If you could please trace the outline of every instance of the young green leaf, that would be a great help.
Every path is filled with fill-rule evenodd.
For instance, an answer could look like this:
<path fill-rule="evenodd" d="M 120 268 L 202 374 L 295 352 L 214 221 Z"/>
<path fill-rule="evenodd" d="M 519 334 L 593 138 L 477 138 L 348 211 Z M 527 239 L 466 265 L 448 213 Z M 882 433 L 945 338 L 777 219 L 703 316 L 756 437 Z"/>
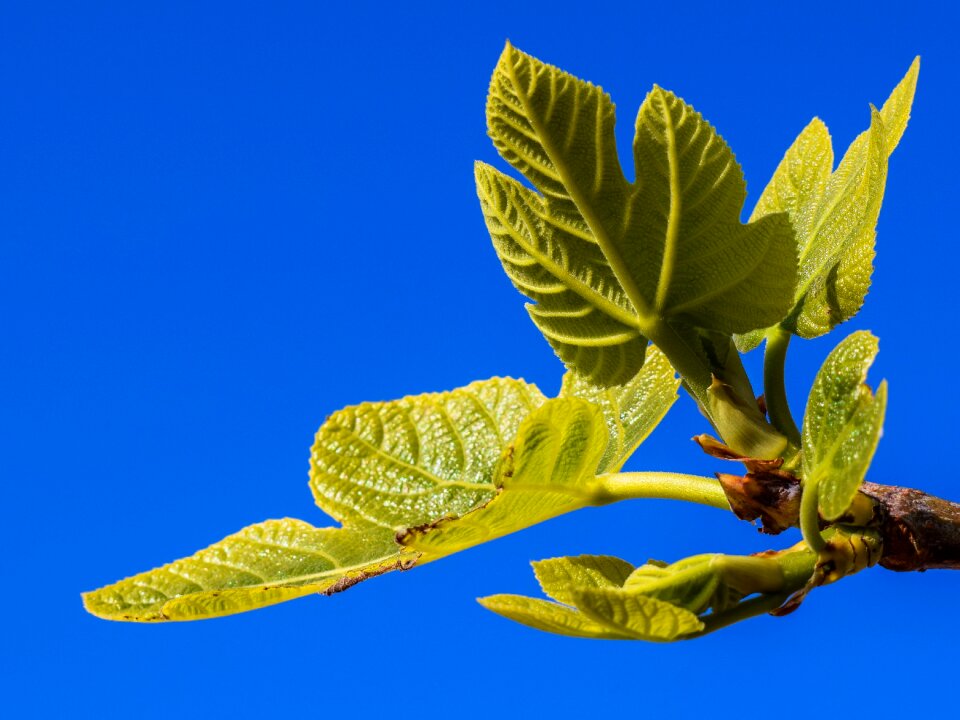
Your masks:
<path fill-rule="evenodd" d="M 346 523 L 361 521 L 397 530 L 434 521 L 445 516 L 463 514 L 490 500 L 495 494 L 495 471 L 505 448 L 513 440 L 523 420 L 546 400 L 536 387 L 519 380 L 494 378 L 448 392 L 426 394 L 389 402 L 366 403 L 334 412 L 318 431 L 312 451 L 310 485 L 318 505 L 331 516 Z"/>
<path fill-rule="evenodd" d="M 602 639 L 636 639 L 631 633 L 615 632 L 604 625 L 593 621 L 574 608 L 541 599 L 515 595 L 501 594 L 478 599 L 479 603 L 485 608 L 516 622 L 543 631 L 572 637 Z"/>
<path fill-rule="evenodd" d="M 536 577 L 544 593 L 556 601 L 568 605 L 574 605 L 572 594 L 573 589 L 604 587 L 620 588 L 635 569 L 631 564 L 617 557 L 593 555 L 580 555 L 582 556 L 552 558 L 532 563 Z"/>
<path fill-rule="evenodd" d="M 868 332 L 859 331 L 844 339 L 829 355 L 817 375 L 810 393 L 803 424 L 804 493 L 812 489 L 819 494 L 819 512 L 828 520 L 836 520 L 847 510 L 864 478 L 880 437 L 887 397 L 886 382 L 881 383 L 875 396 L 864 382 L 878 350 L 878 340 Z"/>
<path fill-rule="evenodd" d="M 531 318 L 566 364 L 575 368 L 586 377 L 608 379 L 613 384 L 627 382 L 644 363 L 647 341 L 637 327 L 636 312 L 587 228 L 568 223 L 540 196 L 490 166 L 477 162 L 475 173 L 478 193 L 488 229 L 504 269 L 517 289 L 536 303 L 526 305 Z"/>
<path fill-rule="evenodd" d="M 189 557 L 84 594 L 84 605 L 89 612 L 104 619 L 146 622 L 188 620 L 217 617 L 259 608 L 314 593 L 332 594 L 369 577 L 395 569 L 406 569 L 416 562 L 417 554 L 397 545 L 391 531 L 376 527 L 315 528 L 299 519 L 271 520 L 251 526 Z"/>
<path fill-rule="evenodd" d="M 825 124 L 818 118 L 814 118 L 791 145 L 759 199 L 750 220 L 785 211 L 790 217 L 796 236 L 799 251 L 803 252 L 809 243 L 812 224 L 816 218 L 818 206 L 824 196 L 833 165 L 833 151 L 829 132 Z M 767 329 L 759 329 L 736 337 L 737 348 L 742 352 L 752 350 L 762 342 Z"/>
<path fill-rule="evenodd" d="M 787 212 L 795 229 L 800 255 L 800 274 L 793 308 L 783 322 L 785 328 L 802 337 L 818 337 L 855 315 L 862 305 L 870 284 L 875 241 L 875 231 L 884 192 L 888 159 L 899 142 L 908 123 L 919 72 L 918 57 L 879 112 L 872 110 L 870 128 L 853 141 L 836 170 L 832 174 L 833 153 L 828 130 L 819 119 L 813 119 L 789 149 L 760 198 L 750 219 L 758 219 L 774 213 Z M 750 350 L 761 342 L 764 332 L 760 331 L 737 337 L 740 351 Z"/>
<path fill-rule="evenodd" d="M 546 402 L 523 422 L 511 449 L 506 453 L 498 475 L 498 494 L 486 504 L 464 515 L 447 517 L 401 533 L 397 539 L 405 546 L 423 554 L 423 561 L 430 561 L 519 530 L 571 511 L 595 504 L 599 491 L 594 475 L 607 444 L 607 429 L 601 411 L 589 402 L 575 398 L 557 398 Z"/>
<path fill-rule="evenodd" d="M 629 634 L 635 638 L 655 642 L 669 642 L 703 629 L 703 623 L 693 612 L 659 599 L 635 592 L 612 588 L 598 588 L 592 589 L 574 590 L 573 597 L 576 607 L 588 618 L 614 632 Z"/>
<path fill-rule="evenodd" d="M 671 94 L 655 86 L 640 109 L 634 150 L 638 181 L 629 184 L 620 168 L 613 137 L 614 107 L 602 90 L 507 46 L 493 75 L 487 105 L 488 128 L 497 150 L 541 191 L 541 197 L 486 166 L 478 167 L 478 190 L 489 229 L 507 273 L 521 291 L 537 303 L 530 307 L 531 315 L 566 365 L 597 385 L 622 384 L 641 368 L 646 339 L 667 336 L 664 325 L 695 326 L 726 333 L 744 332 L 779 321 L 790 307 L 797 274 L 792 230 L 785 216 L 770 216 L 744 227 L 738 220 L 746 189 L 738 165 L 722 139 L 698 113 Z"/>
<path fill-rule="evenodd" d="M 484 607 L 523 624 L 549 632 L 580 637 L 666 641 L 700 629 L 702 625 L 695 615 L 682 608 L 652 597 L 624 592 L 622 586 L 634 569 L 632 565 L 616 557 L 583 555 L 575 557 L 560 557 L 533 563 L 535 573 L 545 593 L 557 602 L 552 602 L 515 595 L 499 595 L 479 600 Z"/>
<path fill-rule="evenodd" d="M 609 432 L 608 446 L 597 468 L 598 473 L 618 471 L 637 448 L 642 443 L 665 416 L 676 400 L 680 382 L 666 357 L 654 346 L 650 346 L 645 363 L 640 371 L 629 381 L 621 385 L 604 388 L 591 384 L 574 372 L 564 374 L 560 397 L 579 397 L 597 405 L 603 412 Z"/>

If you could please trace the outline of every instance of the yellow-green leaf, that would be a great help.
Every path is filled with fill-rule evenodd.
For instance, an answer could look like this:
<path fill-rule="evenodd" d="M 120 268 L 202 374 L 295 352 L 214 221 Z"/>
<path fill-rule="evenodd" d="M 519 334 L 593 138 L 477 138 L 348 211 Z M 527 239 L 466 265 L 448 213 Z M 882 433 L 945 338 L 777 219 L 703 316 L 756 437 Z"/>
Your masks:
<path fill-rule="evenodd" d="M 606 386 L 626 383 L 642 366 L 647 337 L 665 336 L 664 325 L 695 326 L 724 333 L 744 332 L 778 322 L 791 306 L 797 274 L 793 232 L 785 216 L 771 216 L 745 226 L 738 222 L 746 191 L 738 164 L 721 138 L 699 114 L 673 95 L 655 86 L 640 111 L 634 148 L 638 180 L 628 183 L 620 167 L 614 140 L 614 106 L 603 90 L 507 46 L 493 75 L 487 105 L 488 130 L 499 152 L 534 184 L 539 196 L 484 165 L 477 168 L 478 193 L 497 252 L 514 284 L 536 303 L 528 308 L 533 319 L 567 366 L 593 383 Z"/>
<path fill-rule="evenodd" d="M 908 123 L 919 72 L 918 57 L 880 110 L 872 110 L 870 128 L 854 140 L 835 171 L 831 173 L 833 154 L 829 134 L 820 119 L 814 119 L 791 146 L 762 195 L 752 215 L 754 219 L 782 212 L 788 213 L 795 229 L 799 251 L 799 279 L 793 308 L 783 322 L 785 328 L 803 337 L 818 337 L 856 314 L 864 302 L 872 275 L 876 227 L 884 192 L 889 157 L 898 144 Z M 742 352 L 758 346 L 764 332 L 754 332 L 738 337 L 737 343 Z"/>
<path fill-rule="evenodd" d="M 335 412 L 318 431 L 312 451 L 310 484 L 317 504 L 330 515 L 346 523 L 366 522 L 397 530 L 430 522 L 449 515 L 462 515 L 494 497 L 496 469 L 505 448 L 513 440 L 522 421 L 545 401 L 537 387 L 519 380 L 494 378 L 448 392 L 426 394 L 388 402 L 365 403 Z"/>
<path fill-rule="evenodd" d="M 605 587 L 621 588 L 634 569 L 631 564 L 615 556 L 582 555 L 581 556 L 552 558 L 532 563 L 536 577 L 545 594 L 558 602 L 568 605 L 574 605 L 572 593 L 574 589 Z"/>
<path fill-rule="evenodd" d="M 833 168 L 833 151 L 828 129 L 819 118 L 814 118 L 791 145 L 759 199 L 751 216 L 751 221 L 771 214 L 787 212 L 794 227 L 799 252 L 804 252 L 811 236 L 811 229 Z M 764 336 L 764 328 L 736 337 L 737 347 L 743 353 L 758 347 Z"/>
<path fill-rule="evenodd" d="M 785 215 L 771 215 L 744 226 L 739 220 L 746 194 L 742 172 L 728 146 L 710 124 L 690 106 L 671 93 L 655 86 L 641 106 L 637 119 L 634 147 L 637 181 L 628 230 L 615 240 L 627 268 L 654 312 L 705 329 L 727 333 L 742 332 L 768 325 L 767 319 L 783 315 L 790 305 L 796 279 L 796 262 L 793 232 Z"/>
<path fill-rule="evenodd" d="M 591 384 L 574 371 L 564 374 L 560 397 L 580 397 L 598 406 L 603 412 L 609 432 L 609 442 L 596 472 L 616 472 L 666 415 L 676 400 L 680 381 L 666 357 L 655 346 L 651 346 L 642 369 L 629 381 L 621 385 L 604 388 Z"/>
<path fill-rule="evenodd" d="M 573 590 L 574 605 L 588 618 L 614 632 L 627 634 L 637 639 L 658 642 L 668 642 L 703 629 L 704 625 L 694 613 L 665 601 L 635 592 L 612 588 Z"/>
<path fill-rule="evenodd" d="M 587 227 L 567 222 L 540 196 L 488 165 L 477 163 L 475 172 L 478 195 L 490 235 L 505 271 L 517 289 L 536 303 L 526 305 L 531 318 L 564 362 L 585 376 L 608 378 L 613 384 L 628 381 L 644 363 L 647 340 L 637 328 L 636 313 Z"/>
<path fill-rule="evenodd" d="M 607 445 L 607 430 L 601 410 L 589 402 L 575 398 L 557 398 L 546 402 L 523 422 L 512 447 L 506 452 L 498 477 L 498 493 L 490 502 L 465 515 L 449 517 L 407 531 L 398 538 L 402 544 L 423 554 L 423 561 L 429 561 L 505 535 L 594 503 L 597 497 L 596 469 Z"/>
<path fill-rule="evenodd" d="M 191 556 L 85 594 L 83 603 L 89 612 L 105 619 L 147 622 L 189 620 L 217 617 L 259 608 L 313 593 L 331 594 L 370 577 L 395 569 L 406 569 L 416 562 L 417 554 L 397 545 L 392 531 L 377 527 L 316 528 L 299 520 L 282 518 L 252 525 Z"/>
<path fill-rule="evenodd" d="M 635 639 L 631 634 L 615 632 L 604 626 L 589 619 L 576 609 L 545 600 L 516 595 L 501 594 L 477 599 L 483 607 L 511 620 L 536 629 L 561 635 L 583 638 L 610 639 Z"/>
<path fill-rule="evenodd" d="M 810 393 L 803 424 L 804 482 L 805 491 L 817 487 L 820 511 L 827 520 L 836 520 L 847 510 L 866 474 L 880 437 L 886 404 L 886 383 L 881 383 L 876 396 L 864 382 L 878 350 L 878 340 L 869 333 L 862 331 L 854 333 L 841 342 L 830 354 L 819 371 Z"/>

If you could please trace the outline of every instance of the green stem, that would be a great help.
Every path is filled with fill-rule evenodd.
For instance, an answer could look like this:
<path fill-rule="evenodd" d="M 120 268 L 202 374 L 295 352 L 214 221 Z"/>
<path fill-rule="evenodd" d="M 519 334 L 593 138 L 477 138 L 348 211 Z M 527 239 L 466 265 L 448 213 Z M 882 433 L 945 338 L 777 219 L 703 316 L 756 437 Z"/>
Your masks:
<path fill-rule="evenodd" d="M 798 449 L 801 443 L 801 435 L 789 407 L 785 385 L 785 362 L 791 334 L 778 326 L 773 328 L 767 333 L 766 340 L 763 377 L 764 385 L 764 395 L 770 420 L 775 427 L 788 438 L 791 445 Z"/>
<path fill-rule="evenodd" d="M 691 639 L 698 638 L 743 620 L 767 613 L 779 607 L 790 597 L 790 593 L 779 593 L 770 595 L 761 595 L 738 604 L 729 610 L 700 617 L 705 627 L 701 630 L 683 637 L 683 639 Z"/>
<path fill-rule="evenodd" d="M 710 419 L 707 389 L 709 388 L 712 380 L 712 372 L 705 358 L 688 345 L 686 340 L 667 323 L 660 320 L 642 324 L 641 331 L 662 351 L 684 382 L 685 387 L 699 405 L 702 412 Z"/>
<path fill-rule="evenodd" d="M 827 547 L 820 530 L 818 503 L 818 483 L 816 479 L 803 482 L 799 517 L 800 527 L 804 540 L 811 549 L 818 553 L 822 552 Z"/>
<path fill-rule="evenodd" d="M 633 499 L 669 499 L 695 503 L 725 510 L 730 509 L 725 493 L 719 481 L 713 478 L 678 473 L 662 472 L 626 472 L 601 475 L 595 479 L 599 486 L 595 496 L 594 505 L 603 505 L 622 500 Z"/>

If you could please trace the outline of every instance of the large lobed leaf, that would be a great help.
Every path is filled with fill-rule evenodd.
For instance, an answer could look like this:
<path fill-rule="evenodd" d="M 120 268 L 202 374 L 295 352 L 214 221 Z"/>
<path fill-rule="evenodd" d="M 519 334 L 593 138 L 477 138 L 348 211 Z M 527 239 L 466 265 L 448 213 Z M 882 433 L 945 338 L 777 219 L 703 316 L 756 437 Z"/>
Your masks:
<path fill-rule="evenodd" d="M 583 506 L 592 499 L 593 478 L 602 462 L 621 463 L 658 422 L 676 399 L 677 382 L 672 369 L 654 349 L 654 360 L 627 385 L 605 391 L 564 383 L 571 396 L 547 401 L 536 387 L 519 380 L 495 378 L 452 391 L 350 407 L 333 414 L 318 432 L 312 453 L 311 486 L 318 505 L 345 524 L 340 528 L 316 528 L 297 519 L 272 520 L 249 527 L 192 556 L 84 595 L 85 607 L 95 615 L 114 620 L 152 621 L 200 619 L 245 611 L 313 593 L 334 593 L 372 576 L 439 557 Z M 397 543 L 397 532 L 415 526 L 408 547 Z"/>
<path fill-rule="evenodd" d="M 787 212 L 795 229 L 799 251 L 799 277 L 793 307 L 782 324 L 785 328 L 802 337 L 810 338 L 822 335 L 859 312 L 868 291 L 873 268 L 876 228 L 884 192 L 889 157 L 899 143 L 908 123 L 919 72 L 918 57 L 879 111 L 872 109 L 870 128 L 855 139 L 833 173 L 833 150 L 827 127 L 817 117 L 804 129 L 787 152 L 757 203 L 750 219 L 758 219 L 774 213 Z M 738 347 L 743 351 L 751 350 L 761 342 L 764 332 L 758 331 L 738 337 Z"/>
<path fill-rule="evenodd" d="M 829 355 L 817 375 L 810 393 L 802 430 L 804 487 L 818 491 L 820 513 L 828 520 L 836 520 L 848 509 L 864 479 L 880 438 L 886 405 L 887 386 L 885 381 L 881 383 L 875 396 L 864 381 L 878 351 L 878 340 L 868 332 L 859 331 L 844 339 Z"/>
<path fill-rule="evenodd" d="M 536 303 L 528 307 L 532 318 L 567 366 L 595 384 L 616 385 L 633 376 L 643 364 L 646 339 L 664 333 L 663 325 L 702 328 L 723 333 L 743 332 L 777 323 L 791 306 L 796 279 L 796 260 L 792 230 L 785 216 L 771 215 L 745 226 L 738 221 L 746 191 L 740 169 L 725 142 L 700 115 L 673 94 L 655 86 L 639 110 L 634 147 L 637 181 L 628 183 L 621 170 L 614 142 L 614 107 L 608 96 L 599 88 L 522 53 L 508 44 L 494 72 L 487 101 L 488 131 L 501 155 L 528 178 L 541 193 L 535 193 L 488 166 L 477 165 L 477 188 L 487 224 L 505 270 L 518 289 Z"/>

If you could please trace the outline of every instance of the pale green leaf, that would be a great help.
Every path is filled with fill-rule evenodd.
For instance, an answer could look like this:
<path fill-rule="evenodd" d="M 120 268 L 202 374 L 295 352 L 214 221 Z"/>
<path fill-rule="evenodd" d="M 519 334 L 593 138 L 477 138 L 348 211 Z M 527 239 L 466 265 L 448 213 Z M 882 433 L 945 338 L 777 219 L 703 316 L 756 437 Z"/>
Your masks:
<path fill-rule="evenodd" d="M 604 587 L 621 588 L 634 569 L 632 565 L 621 559 L 613 556 L 581 555 L 582 556 L 552 558 L 532 563 L 536 577 L 546 595 L 563 604 L 573 605 L 572 590 L 577 589 Z"/>
<path fill-rule="evenodd" d="M 668 92 L 654 87 L 640 111 L 634 148 L 638 181 L 629 184 L 622 173 L 614 144 L 614 106 L 602 90 L 507 46 L 493 75 L 487 105 L 488 131 L 500 153 L 532 182 L 542 195 L 538 195 L 485 166 L 477 168 L 478 192 L 498 254 L 514 284 L 536 303 L 529 308 L 532 318 L 567 365 L 596 385 L 622 384 L 641 368 L 647 338 L 662 333 L 664 324 L 701 327 L 726 333 L 744 332 L 778 322 L 791 306 L 797 273 L 793 233 L 785 216 L 771 216 L 745 226 L 738 222 L 746 191 L 738 165 L 724 142 L 696 111 Z"/>
<path fill-rule="evenodd" d="M 590 619 L 614 632 L 628 634 L 637 639 L 658 642 L 671 641 L 703 629 L 704 625 L 694 613 L 665 601 L 635 592 L 611 588 L 576 590 L 572 593 L 575 606 Z"/>
<path fill-rule="evenodd" d="M 546 402 L 523 422 L 512 447 L 507 451 L 498 476 L 498 494 L 488 503 L 465 515 L 449 517 L 407 531 L 398 538 L 402 544 L 423 554 L 423 561 L 429 561 L 496 538 L 595 503 L 598 489 L 595 473 L 607 443 L 607 430 L 601 411 L 594 405 L 576 398 L 557 398 Z"/>
<path fill-rule="evenodd" d="M 833 151 L 828 129 L 819 118 L 814 118 L 791 145 L 759 199 L 751 216 L 751 220 L 782 212 L 788 213 L 796 234 L 798 249 L 802 253 L 809 242 L 811 229 L 833 168 Z M 761 329 L 736 337 L 737 347 L 743 353 L 758 347 L 764 336 L 765 330 Z"/>
<path fill-rule="evenodd" d="M 315 528 L 299 519 L 271 520 L 251 526 L 189 557 L 83 595 L 86 609 L 100 618 L 142 622 L 188 620 L 217 617 L 259 608 L 313 593 L 331 594 L 370 577 L 395 569 L 406 569 L 416 562 L 417 554 L 398 546 L 391 531 L 376 527 Z"/>
<path fill-rule="evenodd" d="M 871 125 L 863 143 L 855 143 L 848 151 L 835 172 L 831 175 L 811 228 L 809 237 L 800 254 L 800 280 L 797 290 L 797 304 L 784 325 L 798 336 L 810 338 L 820 336 L 854 315 L 862 305 L 869 287 L 874 253 L 875 231 L 884 192 L 888 161 L 883 125 L 880 113 L 872 108 Z"/>
<path fill-rule="evenodd" d="M 366 403 L 335 412 L 318 431 L 312 451 L 310 485 L 318 505 L 329 514 L 346 523 L 361 521 L 397 530 L 433 521 L 449 515 L 462 515 L 494 497 L 496 469 L 505 448 L 512 441 L 524 419 L 545 401 L 538 388 L 519 380 L 494 378 L 448 392 L 426 394 L 388 402 Z"/>
<path fill-rule="evenodd" d="M 477 162 L 475 175 L 478 193 L 488 229 L 505 271 L 517 289 L 536 303 L 526 305 L 531 317 L 564 362 L 586 376 L 609 378 L 614 384 L 629 380 L 643 364 L 648 340 L 638 331 L 635 311 L 588 229 L 569 224 L 551 208 L 543 198 L 490 166 Z"/>
<path fill-rule="evenodd" d="M 540 599 L 522 596 L 502 594 L 478 599 L 479 603 L 484 607 L 511 620 L 536 629 L 561 635 L 584 638 L 613 639 L 636 639 L 629 633 L 619 633 L 589 619 L 577 610 L 566 606 Z"/>
<path fill-rule="evenodd" d="M 618 250 L 646 300 L 659 316 L 675 318 L 691 325 L 725 333 L 744 332 L 768 325 L 768 318 L 781 316 L 789 308 L 795 285 L 796 262 L 793 232 L 785 215 L 772 215 L 744 226 L 738 221 L 747 192 L 740 168 L 727 144 L 698 112 L 668 91 L 655 86 L 639 109 L 634 144 L 637 184 L 627 232 L 615 239 Z"/>
<path fill-rule="evenodd" d="M 711 609 L 715 612 L 721 612 L 736 604 L 744 595 L 730 585 L 725 577 L 726 563 L 731 562 L 730 556 L 707 554 L 690 557 L 669 565 L 651 562 L 635 569 L 623 584 L 623 589 L 656 598 L 699 614 Z"/>
<path fill-rule="evenodd" d="M 831 173 L 833 154 L 828 130 L 818 118 L 812 121 L 789 149 L 755 208 L 751 219 L 787 212 L 795 229 L 799 251 L 799 278 L 794 306 L 782 325 L 802 337 L 818 337 L 856 314 L 864 302 L 872 276 L 876 226 L 884 193 L 889 157 L 901 139 L 909 119 L 919 71 L 918 57 L 879 112 L 872 110 L 870 128 L 854 140 L 835 171 Z M 744 352 L 757 346 L 764 335 L 761 330 L 737 338 L 738 347 Z"/>
<path fill-rule="evenodd" d="M 869 333 L 862 331 L 848 336 L 830 354 L 819 371 L 810 393 L 803 424 L 804 487 L 818 487 L 820 512 L 827 520 L 836 520 L 847 510 L 865 476 L 880 437 L 886 403 L 886 384 L 882 382 L 875 397 L 864 381 L 878 351 L 878 340 Z"/>
<path fill-rule="evenodd" d="M 624 463 L 660 422 L 675 402 L 680 382 L 668 360 L 655 346 L 651 346 L 642 369 L 629 381 L 621 385 L 604 388 L 591 384 L 576 372 L 569 372 L 564 375 L 560 397 L 580 397 L 598 406 L 603 412 L 609 432 L 609 441 L 605 452 L 599 464 L 598 473 L 618 471 Z"/>

